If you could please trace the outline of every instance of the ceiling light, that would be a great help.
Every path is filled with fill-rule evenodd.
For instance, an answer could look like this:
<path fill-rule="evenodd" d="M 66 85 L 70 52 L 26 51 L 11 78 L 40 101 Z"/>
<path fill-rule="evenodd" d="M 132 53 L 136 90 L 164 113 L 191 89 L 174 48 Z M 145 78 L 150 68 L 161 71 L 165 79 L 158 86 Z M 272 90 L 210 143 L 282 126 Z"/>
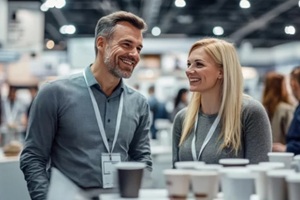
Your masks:
<path fill-rule="evenodd" d="M 60 28 L 60 33 L 63 34 L 74 34 L 76 31 L 76 29 L 74 25 L 65 25 Z"/>
<path fill-rule="evenodd" d="M 218 35 L 217 36 L 225 34 L 224 33 L 224 29 L 220 26 L 215 26 L 213 29 L 213 31 L 214 35 Z"/>
<path fill-rule="evenodd" d="M 175 0 L 175 2 L 174 3 L 176 7 L 180 7 L 181 8 L 186 6 L 186 4 L 185 0 Z"/>
<path fill-rule="evenodd" d="M 55 7 L 59 9 L 65 6 L 66 2 L 65 0 L 56 0 L 56 2 Z"/>
<path fill-rule="evenodd" d="M 40 10 L 44 12 L 48 11 L 49 9 L 49 7 L 44 3 L 40 6 Z"/>
<path fill-rule="evenodd" d="M 54 41 L 52 40 L 48 40 L 46 44 L 46 48 L 49 49 L 53 49 L 55 45 Z"/>
<path fill-rule="evenodd" d="M 152 35 L 155 36 L 159 36 L 161 33 L 161 29 L 158 27 L 153 27 L 151 31 Z"/>
<path fill-rule="evenodd" d="M 251 5 L 249 1 L 247 0 L 241 0 L 239 4 L 240 7 L 244 9 L 247 9 L 251 7 Z"/>
<path fill-rule="evenodd" d="M 289 26 L 285 26 L 285 29 L 284 30 L 286 34 L 290 35 L 294 35 L 296 32 L 296 30 L 294 26 L 290 25 Z"/>

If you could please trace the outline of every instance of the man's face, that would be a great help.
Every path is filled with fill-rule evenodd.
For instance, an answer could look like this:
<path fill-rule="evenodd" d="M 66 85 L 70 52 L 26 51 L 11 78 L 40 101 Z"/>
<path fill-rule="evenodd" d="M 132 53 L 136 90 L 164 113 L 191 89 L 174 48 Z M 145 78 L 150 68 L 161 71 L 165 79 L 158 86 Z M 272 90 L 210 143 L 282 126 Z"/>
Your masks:
<path fill-rule="evenodd" d="M 116 25 L 112 38 L 108 40 L 106 39 L 104 50 L 104 63 L 110 73 L 114 76 L 118 78 L 129 78 L 140 59 L 140 52 L 142 48 L 142 39 L 143 41 L 142 31 L 138 29 L 129 23 L 127 22 L 121 22 Z"/>

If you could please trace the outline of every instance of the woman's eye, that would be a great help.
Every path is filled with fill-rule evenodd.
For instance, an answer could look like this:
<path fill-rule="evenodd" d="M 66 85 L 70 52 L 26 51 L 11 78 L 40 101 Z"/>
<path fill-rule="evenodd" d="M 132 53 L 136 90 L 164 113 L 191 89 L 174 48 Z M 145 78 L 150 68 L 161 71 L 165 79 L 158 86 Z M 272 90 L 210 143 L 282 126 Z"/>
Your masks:
<path fill-rule="evenodd" d="M 196 67 L 197 67 L 200 68 L 198 67 L 203 67 L 203 64 L 201 63 L 196 63 Z"/>

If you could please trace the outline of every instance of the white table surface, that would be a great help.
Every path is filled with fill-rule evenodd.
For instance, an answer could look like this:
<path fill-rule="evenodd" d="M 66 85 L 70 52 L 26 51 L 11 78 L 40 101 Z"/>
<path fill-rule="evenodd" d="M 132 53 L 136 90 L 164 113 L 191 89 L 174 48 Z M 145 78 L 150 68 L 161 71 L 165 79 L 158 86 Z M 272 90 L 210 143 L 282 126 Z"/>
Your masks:
<path fill-rule="evenodd" d="M 121 198 L 119 194 L 113 193 L 115 194 L 104 194 L 100 195 L 100 199 L 103 200 L 154 200 L 152 199 L 159 200 L 169 200 L 168 194 L 166 189 L 141 189 L 140 191 L 139 198 Z M 192 194 L 191 192 L 186 200 L 193 200 L 195 199 Z M 256 195 L 252 195 L 251 199 L 249 200 L 259 200 L 259 199 Z M 213 200 L 224 200 L 222 199 L 222 195 L 221 193 L 217 196 L 219 197 Z"/>

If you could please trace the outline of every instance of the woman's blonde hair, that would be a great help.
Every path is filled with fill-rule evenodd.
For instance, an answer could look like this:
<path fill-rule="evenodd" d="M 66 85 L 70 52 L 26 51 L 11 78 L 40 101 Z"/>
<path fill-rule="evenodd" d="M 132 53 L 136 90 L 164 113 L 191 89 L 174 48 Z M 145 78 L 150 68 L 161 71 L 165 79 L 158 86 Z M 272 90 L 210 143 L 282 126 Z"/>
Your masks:
<path fill-rule="evenodd" d="M 189 52 L 189 56 L 192 51 L 198 48 L 203 48 L 206 53 L 219 65 L 223 68 L 223 79 L 221 93 L 221 106 L 219 112 L 221 118 L 222 130 L 219 139 L 223 137 L 223 143 L 220 148 L 222 149 L 229 146 L 237 153 L 241 145 L 241 113 L 243 93 L 243 77 L 241 67 L 235 47 L 230 43 L 220 39 L 212 38 L 205 38 L 194 43 Z M 190 133 L 195 123 L 196 117 L 200 108 L 201 93 L 197 92 L 193 92 L 190 104 L 188 106 L 184 122 L 183 123 L 183 130 L 179 145 L 180 146 Z"/>

